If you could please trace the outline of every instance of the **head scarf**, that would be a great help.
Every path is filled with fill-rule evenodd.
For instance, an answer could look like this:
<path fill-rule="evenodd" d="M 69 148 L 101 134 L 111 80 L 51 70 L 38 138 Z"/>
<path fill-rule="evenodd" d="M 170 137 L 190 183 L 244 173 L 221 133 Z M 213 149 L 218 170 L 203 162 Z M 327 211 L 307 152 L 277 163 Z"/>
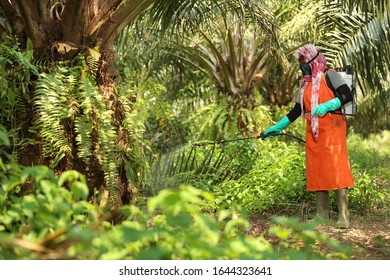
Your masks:
<path fill-rule="evenodd" d="M 304 91 L 311 80 L 312 83 L 311 106 L 311 110 L 318 106 L 319 92 L 320 83 L 321 79 L 321 75 L 324 70 L 326 66 L 326 59 L 322 53 L 318 51 L 318 50 L 313 44 L 307 44 L 297 50 L 295 54 L 298 59 L 301 55 L 302 56 L 306 57 L 309 61 L 314 58 L 310 63 L 312 75 L 308 77 L 302 77 L 300 84 L 300 93 L 302 112 L 304 115 L 303 108 L 303 99 Z M 311 126 L 312 134 L 315 140 L 319 139 L 318 138 L 319 130 L 319 125 L 318 116 L 312 116 L 310 113 L 311 121 Z"/>

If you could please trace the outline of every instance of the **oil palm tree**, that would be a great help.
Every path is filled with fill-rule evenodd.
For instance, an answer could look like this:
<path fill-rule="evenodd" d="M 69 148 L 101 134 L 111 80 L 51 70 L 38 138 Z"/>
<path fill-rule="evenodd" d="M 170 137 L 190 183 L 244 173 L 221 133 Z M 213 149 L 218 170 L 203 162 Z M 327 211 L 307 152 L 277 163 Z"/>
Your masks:
<path fill-rule="evenodd" d="M 225 116 L 221 129 L 224 130 L 237 128 L 240 133 L 254 133 L 258 125 L 252 113 L 253 109 L 259 104 L 255 96 L 258 81 L 272 66 L 275 61 L 274 57 L 278 57 L 278 43 L 276 39 L 277 28 L 276 23 L 272 15 L 255 1 L 248 1 L 250 8 L 243 6 L 239 9 L 234 10 L 224 9 L 218 9 L 213 13 L 220 16 L 207 26 L 203 25 L 193 34 L 181 36 L 179 42 L 172 43 L 170 52 L 182 61 L 207 73 L 213 81 L 217 90 L 216 101 L 226 107 L 220 113 Z"/>
<path fill-rule="evenodd" d="M 250 11 L 249 1 L 239 0 L 223 2 L 212 0 L 168 0 L 161 1 L 145 0 L 118 0 L 114 1 L 96 0 L 46 0 L 38 1 L 0 0 L 0 34 L 7 32 L 17 37 L 19 49 L 33 56 L 35 62 L 39 61 L 39 69 L 30 75 L 31 83 L 24 91 L 20 103 L 25 106 L 23 125 L 19 124 L 22 132 L 14 150 L 18 154 L 19 162 L 25 165 L 50 164 L 60 172 L 66 169 L 77 169 L 86 175 L 90 190 L 97 190 L 111 198 L 109 206 L 118 206 L 133 199 L 133 191 L 137 186 L 132 180 L 132 176 L 137 173 L 137 164 L 129 151 L 138 149 L 137 144 L 132 138 L 132 133 L 126 126 L 126 114 L 132 110 L 131 100 L 124 100 L 120 94 L 115 91 L 111 61 L 111 46 L 123 29 L 138 16 L 146 11 L 150 11 L 153 24 L 161 26 L 165 30 L 174 23 L 173 32 L 179 32 L 186 26 L 193 26 L 205 20 L 214 19 L 213 13 L 214 8 L 235 10 L 245 8 Z M 3 67 L 10 69 L 15 66 L 6 63 Z M 59 61 L 68 61 L 68 64 L 60 64 Z"/>

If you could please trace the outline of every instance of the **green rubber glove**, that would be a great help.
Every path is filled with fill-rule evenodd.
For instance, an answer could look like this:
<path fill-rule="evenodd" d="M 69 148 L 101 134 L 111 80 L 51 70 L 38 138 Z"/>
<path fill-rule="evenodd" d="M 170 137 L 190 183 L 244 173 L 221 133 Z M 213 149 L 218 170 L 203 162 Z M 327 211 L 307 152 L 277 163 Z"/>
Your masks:
<path fill-rule="evenodd" d="M 327 112 L 336 110 L 337 109 L 341 107 L 341 102 L 339 98 L 337 97 L 324 103 L 320 104 L 316 107 L 314 109 L 312 112 L 312 115 L 319 115 L 321 116 L 326 114 Z"/>
<path fill-rule="evenodd" d="M 268 135 L 266 134 L 278 133 L 290 125 L 291 123 L 287 116 L 284 116 L 279 122 L 272 126 L 267 129 L 263 134 L 265 138 L 272 137 L 272 135 Z"/>

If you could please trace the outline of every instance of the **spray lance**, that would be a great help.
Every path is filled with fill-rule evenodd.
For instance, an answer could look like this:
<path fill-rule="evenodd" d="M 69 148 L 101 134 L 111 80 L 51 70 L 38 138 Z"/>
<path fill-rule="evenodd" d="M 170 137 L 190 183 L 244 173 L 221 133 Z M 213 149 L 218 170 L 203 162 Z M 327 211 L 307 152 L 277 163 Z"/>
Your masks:
<path fill-rule="evenodd" d="M 222 144 L 230 142 L 243 141 L 253 139 L 260 139 L 264 140 L 266 138 L 263 132 L 259 135 L 254 136 L 250 137 L 238 138 L 233 139 L 225 140 L 210 142 L 204 142 L 194 143 L 195 146 L 202 147 L 208 145 L 213 145 Z M 272 137 L 282 135 L 286 136 L 291 137 L 301 142 L 305 143 L 305 140 L 302 139 L 292 134 L 288 133 L 274 132 L 272 132 L 267 134 L 267 137 Z"/>

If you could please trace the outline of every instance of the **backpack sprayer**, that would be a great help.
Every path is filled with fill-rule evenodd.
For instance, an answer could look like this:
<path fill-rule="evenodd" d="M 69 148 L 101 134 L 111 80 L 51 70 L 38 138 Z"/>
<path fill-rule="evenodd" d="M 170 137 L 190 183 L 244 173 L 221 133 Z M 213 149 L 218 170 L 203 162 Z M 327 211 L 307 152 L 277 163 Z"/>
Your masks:
<path fill-rule="evenodd" d="M 353 97 L 352 101 L 349 102 L 341 107 L 342 115 L 343 113 L 344 117 L 349 116 L 354 116 L 357 114 L 358 110 L 358 105 L 356 93 L 356 88 L 354 76 L 354 68 L 350 65 L 346 65 L 348 66 L 340 67 L 328 68 L 325 70 L 332 69 L 339 73 L 346 83 L 350 89 Z M 325 74 L 325 79 L 328 86 L 333 92 L 335 97 L 338 97 L 338 94 L 336 90 L 333 86 L 327 74 Z"/>
<path fill-rule="evenodd" d="M 195 146 L 202 147 L 208 145 L 213 145 L 222 144 L 230 142 L 241 141 L 253 139 L 260 139 L 264 140 L 266 138 L 264 134 L 262 133 L 259 135 L 254 136 L 250 137 L 238 138 L 233 139 L 225 140 L 210 142 L 204 142 L 194 143 Z M 291 137 L 301 142 L 305 143 L 305 140 L 302 139 L 292 134 L 288 133 L 273 132 L 267 134 L 267 137 L 272 137 L 280 135 Z"/>

